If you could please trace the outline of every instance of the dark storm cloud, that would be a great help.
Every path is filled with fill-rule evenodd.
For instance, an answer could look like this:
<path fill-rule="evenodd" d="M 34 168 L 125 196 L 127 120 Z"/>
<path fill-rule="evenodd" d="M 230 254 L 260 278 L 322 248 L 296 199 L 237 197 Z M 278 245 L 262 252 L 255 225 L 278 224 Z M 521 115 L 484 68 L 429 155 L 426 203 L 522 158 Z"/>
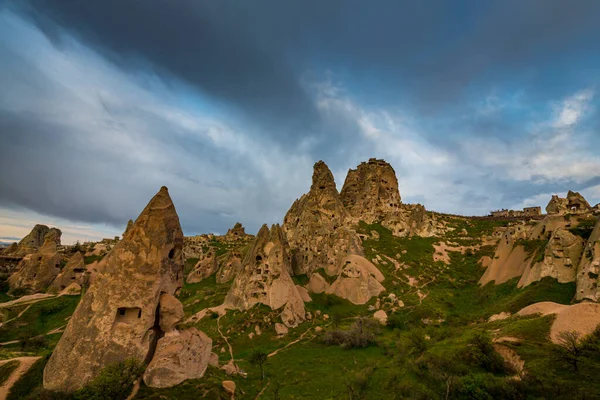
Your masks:
<path fill-rule="evenodd" d="M 300 83 L 300 73 L 311 68 L 341 68 L 357 79 L 378 80 L 383 87 L 378 92 L 391 94 L 403 90 L 401 97 L 440 112 L 443 108 L 459 104 L 456 100 L 469 85 L 489 85 L 499 79 L 523 79 L 539 91 L 564 93 L 564 83 L 574 71 L 545 71 L 549 62 L 569 57 L 569 62 L 575 62 L 592 51 L 600 51 L 597 22 L 600 17 L 600 2 L 593 0 L 564 1 L 560 0 L 517 0 L 497 2 L 465 1 L 454 2 L 440 1 L 309 1 L 293 2 L 269 1 L 245 2 L 174 0 L 123 1 L 31 0 L 30 13 L 46 31 L 55 34 L 43 21 L 48 17 L 113 56 L 120 55 L 118 61 L 127 66 L 133 56 L 139 56 L 240 109 L 250 118 L 259 120 L 282 136 L 311 134 L 318 129 L 319 116 Z M 586 58 L 586 69 L 599 68 L 600 58 Z M 550 88 L 546 81 L 551 78 L 553 83 Z"/>

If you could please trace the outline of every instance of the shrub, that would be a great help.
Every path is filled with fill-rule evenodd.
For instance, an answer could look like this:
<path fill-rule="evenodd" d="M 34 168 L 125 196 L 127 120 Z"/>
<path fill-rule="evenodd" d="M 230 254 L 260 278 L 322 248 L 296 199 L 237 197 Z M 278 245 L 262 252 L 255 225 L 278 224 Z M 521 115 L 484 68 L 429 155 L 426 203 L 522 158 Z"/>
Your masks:
<path fill-rule="evenodd" d="M 511 369 L 500 355 L 494 349 L 493 344 L 489 335 L 482 331 L 475 334 L 471 339 L 463 357 L 467 363 L 473 366 L 480 367 L 489 372 L 496 373 L 512 373 Z"/>
<path fill-rule="evenodd" d="M 139 378 L 144 371 L 145 367 L 143 363 L 135 359 L 127 359 L 127 360 L 109 365 L 103 368 L 99 375 L 83 388 L 77 391 L 73 397 L 77 400 L 108 400 L 125 399 L 132 390 L 135 380 Z"/>
<path fill-rule="evenodd" d="M 376 343 L 376 338 L 379 332 L 380 323 L 372 318 L 362 317 L 356 320 L 348 330 L 337 329 L 333 330 L 328 330 L 323 337 L 323 342 L 329 345 L 338 345 L 345 349 L 358 348 L 363 348 Z"/>
<path fill-rule="evenodd" d="M 576 331 L 564 331 L 559 333 L 558 338 L 559 343 L 555 347 L 554 356 L 559 360 L 566 362 L 572 366 L 575 371 L 579 371 L 579 364 L 584 356 L 584 346 L 583 341 L 580 341 L 580 334 Z"/>

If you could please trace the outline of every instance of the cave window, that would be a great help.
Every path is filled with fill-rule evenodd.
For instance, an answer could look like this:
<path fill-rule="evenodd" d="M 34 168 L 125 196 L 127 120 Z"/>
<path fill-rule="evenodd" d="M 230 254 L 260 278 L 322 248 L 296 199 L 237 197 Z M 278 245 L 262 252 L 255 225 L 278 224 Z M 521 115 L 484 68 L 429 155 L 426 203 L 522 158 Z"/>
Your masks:
<path fill-rule="evenodd" d="M 175 249 L 173 249 L 175 248 L 171 249 L 168 255 L 169 260 L 170 259 L 174 259 L 173 258 L 175 254 Z"/>
<path fill-rule="evenodd" d="M 134 324 L 137 320 L 141 318 L 141 314 L 142 312 L 141 308 L 137 307 L 128 308 L 127 306 L 118 308 L 115 322 L 119 323 Z"/>
<path fill-rule="evenodd" d="M 256 257 L 256 261 L 262 261 L 262 256 L 261 255 L 257 255 Z"/>

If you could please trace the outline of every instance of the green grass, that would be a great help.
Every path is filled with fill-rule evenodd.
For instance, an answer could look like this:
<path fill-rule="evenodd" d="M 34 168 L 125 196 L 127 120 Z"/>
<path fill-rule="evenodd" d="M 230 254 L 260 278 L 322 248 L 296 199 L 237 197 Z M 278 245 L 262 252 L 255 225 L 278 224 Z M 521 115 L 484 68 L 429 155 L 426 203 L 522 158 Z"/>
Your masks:
<path fill-rule="evenodd" d="M 84 262 L 87 266 L 87 264 L 91 264 L 97 261 L 99 261 L 103 259 L 104 255 L 92 255 L 88 256 L 84 256 Z"/>
<path fill-rule="evenodd" d="M 0 342 L 4 342 L 14 340 L 18 340 L 24 337 L 32 337 L 44 334 L 53 329 L 66 325 L 66 320 L 74 311 L 79 301 L 79 296 L 60 296 L 62 297 L 53 298 L 35 303 L 19 318 L 1 327 L 0 328 Z"/>
<path fill-rule="evenodd" d="M 216 281 L 216 274 L 214 274 L 198 283 L 184 283 L 184 285 L 178 296 L 179 300 L 183 303 L 186 316 L 190 316 L 203 309 L 217 306 L 223 303 L 230 286 L 231 282 L 219 284 Z"/>
<path fill-rule="evenodd" d="M 26 398 L 37 388 L 42 387 L 43 371 L 47 361 L 46 357 L 42 357 L 32 365 L 30 369 L 13 385 L 7 397 L 7 400 L 22 400 Z"/>
<path fill-rule="evenodd" d="M 19 365 L 19 361 L 14 360 L 12 361 L 7 362 L 0 366 L 0 387 L 4 384 Z"/>

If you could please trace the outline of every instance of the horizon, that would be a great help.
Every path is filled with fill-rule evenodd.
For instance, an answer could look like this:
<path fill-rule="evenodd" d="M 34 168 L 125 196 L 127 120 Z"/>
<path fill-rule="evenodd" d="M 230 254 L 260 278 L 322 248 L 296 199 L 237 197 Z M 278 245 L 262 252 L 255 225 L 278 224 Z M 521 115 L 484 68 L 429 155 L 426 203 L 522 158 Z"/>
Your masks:
<path fill-rule="evenodd" d="M 569 189 L 581 193 L 592 206 L 600 202 L 600 52 L 599 1 L 531 1 L 427 3 L 380 1 L 377 8 L 362 3 L 274 2 L 228 7 L 226 3 L 145 1 L 124 7 L 121 1 L 88 2 L 18 1 L 0 0 L 0 172 L 0 241 L 25 236 L 37 222 L 62 229 L 64 243 L 120 236 L 128 220 L 134 219 L 160 186 L 169 186 L 185 234 L 224 233 L 238 221 L 253 233 L 263 224 L 280 223 L 293 201 L 309 190 L 313 163 L 321 158 L 330 166 L 340 192 L 347 170 L 372 157 L 386 160 L 395 169 L 403 202 L 423 204 L 428 211 L 461 215 L 485 215 L 494 210 L 540 206 L 543 210 L 553 194 L 563 197 Z"/>

